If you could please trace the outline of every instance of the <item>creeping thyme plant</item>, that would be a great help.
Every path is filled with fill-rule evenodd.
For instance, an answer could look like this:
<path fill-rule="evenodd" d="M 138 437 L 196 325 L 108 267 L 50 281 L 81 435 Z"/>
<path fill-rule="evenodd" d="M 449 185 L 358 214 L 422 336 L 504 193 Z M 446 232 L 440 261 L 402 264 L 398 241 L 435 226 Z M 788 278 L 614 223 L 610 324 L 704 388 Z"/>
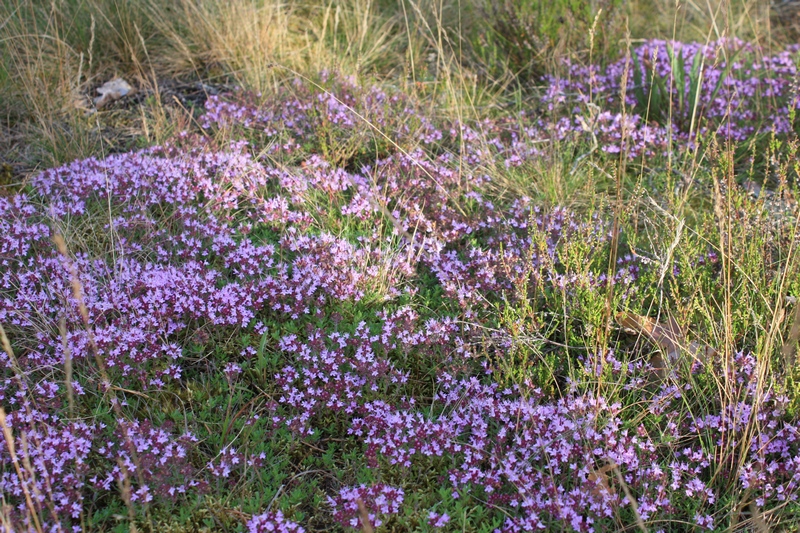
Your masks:
<path fill-rule="evenodd" d="M 195 126 L 158 146 L 82 160 L 41 171 L 20 191 L 0 198 L 0 322 L 4 329 L 0 400 L 5 413 L 0 460 L 1 531 L 525 531 L 725 531 L 767 522 L 791 529 L 800 513 L 800 430 L 793 370 L 781 356 L 781 337 L 769 324 L 792 319 L 797 295 L 796 223 L 742 190 L 740 176 L 761 161 L 785 189 L 794 173 L 797 50 L 770 53 L 734 39 L 701 45 L 650 40 L 607 67 L 570 65 L 516 115 L 462 121 L 433 116 L 413 95 L 325 72 L 315 81 L 299 78 L 268 98 L 239 89 L 209 97 Z M 553 205 L 519 183 L 519 174 L 555 163 L 553 150 L 575 151 L 574 172 L 617 194 L 617 201 L 594 197 L 579 205 Z M 646 194 L 638 178 L 663 165 L 665 181 L 680 190 Z M 672 202 L 706 204 L 690 222 L 666 212 Z M 691 169 L 695 184 L 671 176 Z M 629 325 L 650 319 L 644 334 Z M 703 198 L 685 192 L 689 186 L 706 191 Z"/>

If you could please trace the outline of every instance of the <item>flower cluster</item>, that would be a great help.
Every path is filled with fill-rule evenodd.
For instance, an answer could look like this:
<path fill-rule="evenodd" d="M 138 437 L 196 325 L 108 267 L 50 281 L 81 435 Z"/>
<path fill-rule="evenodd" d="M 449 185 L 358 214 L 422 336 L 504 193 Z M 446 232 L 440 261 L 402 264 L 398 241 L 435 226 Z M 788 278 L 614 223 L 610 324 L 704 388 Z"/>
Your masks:
<path fill-rule="evenodd" d="M 286 519 L 280 510 L 275 512 L 269 512 L 258 515 L 254 515 L 246 524 L 249 533 L 304 533 L 305 529 L 293 522 Z"/>
<path fill-rule="evenodd" d="M 379 401 L 367 405 L 365 417 L 354 421 L 352 431 L 366 442 L 368 456 L 410 468 L 424 457 L 445 457 L 450 467 L 447 477 L 457 495 L 475 493 L 485 498 L 488 504 L 514 509 L 520 517 L 506 521 L 507 531 L 530 531 L 558 523 L 567 524 L 576 531 L 592 531 L 592 524 L 612 515 L 623 503 L 622 496 L 603 482 L 595 472 L 610 463 L 623 471 L 627 483 L 637 490 L 639 509 L 645 519 L 657 510 L 668 506 L 667 475 L 653 464 L 655 446 L 648 438 L 625 431 L 618 416 L 620 407 L 594 398 L 578 397 L 546 403 L 534 390 L 526 400 L 515 390 L 480 384 L 476 379 L 458 380 L 443 375 L 436 400 L 442 414 L 428 418 L 415 409 L 397 409 Z"/>
<path fill-rule="evenodd" d="M 348 487 L 341 490 L 336 498 L 329 498 L 329 503 L 335 510 L 334 519 L 343 525 L 358 529 L 363 529 L 362 522 L 364 509 L 366 514 L 371 526 L 378 527 L 382 525 L 383 521 L 380 517 L 398 513 L 404 500 L 404 493 L 402 489 L 379 483 L 370 486 L 362 485 L 358 487 Z"/>

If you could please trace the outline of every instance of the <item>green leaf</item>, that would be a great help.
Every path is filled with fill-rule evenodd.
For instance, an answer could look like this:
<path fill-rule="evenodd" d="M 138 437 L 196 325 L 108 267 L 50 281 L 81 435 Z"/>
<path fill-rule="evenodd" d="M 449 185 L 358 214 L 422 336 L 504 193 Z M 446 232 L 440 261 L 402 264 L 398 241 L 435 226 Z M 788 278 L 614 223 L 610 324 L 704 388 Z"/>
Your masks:
<path fill-rule="evenodd" d="M 635 99 L 637 103 L 637 111 L 640 115 L 645 116 L 647 111 L 648 100 L 647 96 L 647 92 L 645 88 L 640 63 L 637 56 L 632 54 L 633 68 L 633 83 L 634 81 L 633 90 Z"/>
<path fill-rule="evenodd" d="M 685 57 L 684 59 L 683 49 L 680 50 L 676 59 L 674 52 L 674 50 L 670 45 L 667 49 L 670 59 L 671 67 L 676 91 L 678 95 L 678 114 L 683 116 L 685 103 Z"/>

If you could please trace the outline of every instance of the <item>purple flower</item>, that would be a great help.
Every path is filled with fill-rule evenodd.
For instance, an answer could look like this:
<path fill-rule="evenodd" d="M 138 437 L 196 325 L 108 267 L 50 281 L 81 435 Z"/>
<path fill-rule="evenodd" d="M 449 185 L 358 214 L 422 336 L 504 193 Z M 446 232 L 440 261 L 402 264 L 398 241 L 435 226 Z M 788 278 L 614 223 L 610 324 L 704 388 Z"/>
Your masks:
<path fill-rule="evenodd" d="M 428 515 L 428 524 L 433 527 L 438 528 L 444 527 L 450 521 L 450 517 L 445 513 L 439 514 L 434 511 L 430 511 Z"/>
<path fill-rule="evenodd" d="M 246 526 L 249 533 L 304 533 L 305 529 L 293 522 L 286 519 L 281 511 L 271 511 L 259 515 L 255 515 L 247 522 Z"/>

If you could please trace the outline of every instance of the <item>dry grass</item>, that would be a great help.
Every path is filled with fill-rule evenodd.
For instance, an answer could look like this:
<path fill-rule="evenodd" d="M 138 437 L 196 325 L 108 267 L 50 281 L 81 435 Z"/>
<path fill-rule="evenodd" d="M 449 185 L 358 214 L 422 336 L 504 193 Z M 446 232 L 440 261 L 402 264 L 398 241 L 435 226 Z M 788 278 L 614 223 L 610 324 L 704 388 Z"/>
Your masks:
<path fill-rule="evenodd" d="M 120 121 L 106 121 L 108 115 L 84 116 L 96 86 L 116 75 L 124 76 L 141 90 L 156 97 L 149 115 L 164 114 L 158 92 L 160 79 L 187 79 L 234 84 L 267 94 L 296 73 L 313 77 L 323 70 L 335 70 L 362 78 L 380 77 L 430 97 L 437 111 L 458 117 L 479 116 L 521 97 L 510 91 L 516 84 L 510 68 L 488 80 L 469 49 L 479 44 L 469 38 L 485 21 L 476 2 L 453 0 L 332 0 L 326 3 L 243 0 L 142 0 L 138 3 L 119 0 L 54 0 L 50 2 L 12 0 L 0 6 L 0 40 L 3 44 L 0 74 L 0 102 L 6 143 L 14 143 L 17 158 L 26 159 L 25 168 L 56 164 L 102 151 L 109 129 L 115 130 Z M 772 30 L 767 0 L 735 0 L 678 4 L 667 0 L 631 0 L 627 5 L 631 38 L 673 38 L 705 41 L 728 35 L 776 46 L 785 32 Z M 168 127 L 172 120 L 150 121 L 144 138 L 151 142 L 166 137 L 152 128 Z M 120 122 L 139 122 L 140 111 Z M 625 36 L 621 33 L 617 48 L 625 49 Z"/>
<path fill-rule="evenodd" d="M 268 1 L 264 2 L 207 0 L 196 2 L 177 0 L 167 7 L 161 2 L 149 1 L 147 8 L 159 32 L 166 37 L 166 47 L 159 56 L 166 71 L 178 76 L 193 75 L 203 77 L 209 75 L 223 75 L 231 77 L 237 84 L 259 91 L 269 91 L 278 81 L 287 77 L 286 71 L 276 70 L 277 65 L 304 73 L 316 72 L 325 69 L 337 69 L 350 74 L 368 71 L 392 60 L 392 55 L 398 48 L 399 33 L 395 27 L 397 21 L 381 14 L 369 0 L 353 0 L 320 6 Z"/>
<path fill-rule="evenodd" d="M 770 0 L 729 0 L 677 2 L 673 0 L 632 0 L 629 8 L 631 33 L 636 39 L 654 38 L 704 42 L 708 39 L 716 40 L 722 37 L 736 37 L 746 40 L 767 45 L 780 36 L 774 32 L 770 18 Z"/>

